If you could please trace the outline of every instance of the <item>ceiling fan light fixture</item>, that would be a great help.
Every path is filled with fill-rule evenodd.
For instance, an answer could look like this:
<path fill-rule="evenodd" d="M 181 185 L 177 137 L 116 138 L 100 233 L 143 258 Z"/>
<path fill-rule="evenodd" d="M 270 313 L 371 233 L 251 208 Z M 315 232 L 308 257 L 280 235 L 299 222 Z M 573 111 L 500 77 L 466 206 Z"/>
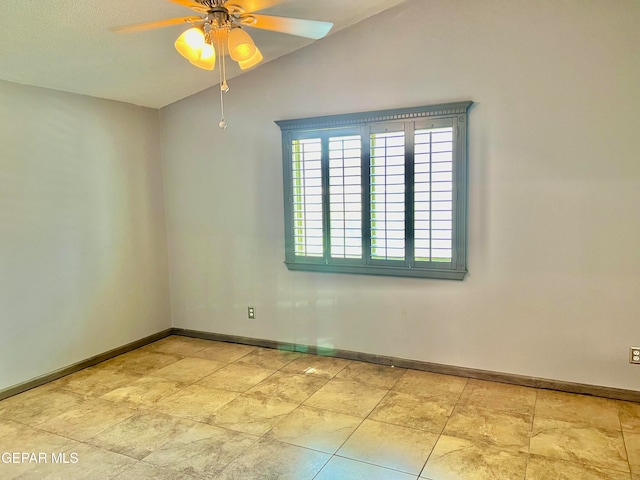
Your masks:
<path fill-rule="evenodd" d="M 263 60 L 263 56 L 259 49 L 258 50 L 257 46 L 254 54 L 250 59 L 243 61 L 238 62 L 241 69 L 244 70 L 248 69 L 256 65 L 262 61 Z"/>
<path fill-rule="evenodd" d="M 219 60 L 220 102 L 221 119 L 218 125 L 223 129 L 227 126 L 224 116 L 224 95 L 229 89 L 226 78 L 226 58 L 227 54 L 244 70 L 251 68 L 263 61 L 263 55 L 247 32 L 243 30 L 244 26 L 314 39 L 323 38 L 334 25 L 329 22 L 300 19 L 255 13 L 280 3 L 285 0 L 168 0 L 174 3 L 187 7 L 196 12 L 199 16 L 188 16 L 113 28 L 118 32 L 132 32 L 189 23 L 193 26 L 181 33 L 174 43 L 176 50 L 196 67 L 207 70 L 214 70 L 216 66 L 216 56 Z"/>
<path fill-rule="evenodd" d="M 214 48 L 211 44 L 205 43 L 201 50 L 199 59 L 195 60 L 189 60 L 193 65 L 206 70 L 214 70 L 215 66 L 216 58 L 216 53 Z"/>
<path fill-rule="evenodd" d="M 228 42 L 229 54 L 233 60 L 239 62 L 246 61 L 252 58 L 256 51 L 256 47 L 249 34 L 240 28 L 233 28 L 228 35 Z"/>
<path fill-rule="evenodd" d="M 174 44 L 177 51 L 191 62 L 199 61 L 201 57 L 203 48 L 206 45 L 204 33 L 203 29 L 196 27 L 192 27 L 181 34 Z"/>

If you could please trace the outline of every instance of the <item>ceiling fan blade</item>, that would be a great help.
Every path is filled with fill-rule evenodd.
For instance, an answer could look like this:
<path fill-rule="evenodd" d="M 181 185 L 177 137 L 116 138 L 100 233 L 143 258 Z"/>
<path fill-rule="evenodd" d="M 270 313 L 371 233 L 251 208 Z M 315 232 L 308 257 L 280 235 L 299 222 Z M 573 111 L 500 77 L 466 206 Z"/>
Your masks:
<path fill-rule="evenodd" d="M 192 0 L 166 0 L 191 9 L 198 12 L 207 13 L 208 9 L 209 8 L 205 6 Z"/>
<path fill-rule="evenodd" d="M 279 32 L 313 39 L 320 39 L 327 35 L 333 26 L 333 23 L 329 22 L 301 19 L 283 17 L 257 14 L 251 14 L 249 15 L 244 15 L 240 17 L 241 21 L 246 19 L 242 24 L 256 28 Z"/>
<path fill-rule="evenodd" d="M 227 0 L 225 7 L 232 10 L 234 6 L 238 6 L 243 12 L 248 13 L 255 12 L 266 9 L 284 2 L 285 0 Z M 180 1 L 192 1 L 190 0 L 177 0 Z"/>
<path fill-rule="evenodd" d="M 188 17 L 183 17 L 143 23 L 116 27 L 111 27 L 110 30 L 116 32 L 136 32 L 159 28 L 187 23 L 202 22 L 203 18 L 195 16 L 190 16 Z"/>

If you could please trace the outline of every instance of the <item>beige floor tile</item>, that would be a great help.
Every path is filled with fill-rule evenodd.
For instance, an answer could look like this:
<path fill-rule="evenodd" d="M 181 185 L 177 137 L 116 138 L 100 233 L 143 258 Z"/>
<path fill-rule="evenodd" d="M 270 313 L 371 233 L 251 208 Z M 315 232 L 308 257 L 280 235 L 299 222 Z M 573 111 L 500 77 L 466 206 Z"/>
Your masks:
<path fill-rule="evenodd" d="M 410 474 L 418 475 L 426 462 L 438 438 L 437 434 L 395 425 L 387 424 L 370 420 L 365 420 L 338 451 L 338 456 L 373 464 Z"/>
<path fill-rule="evenodd" d="M 64 458 L 57 456 L 59 460 L 66 463 L 55 463 L 50 462 L 40 464 L 35 468 L 29 470 L 20 476 L 20 480 L 61 480 L 112 479 L 127 468 L 134 465 L 136 461 L 130 457 L 84 444 L 80 444 L 66 452 Z"/>
<path fill-rule="evenodd" d="M 268 369 L 278 370 L 280 369 L 294 360 L 302 356 L 300 353 L 274 349 L 262 348 L 256 348 L 256 349 L 237 360 L 233 363 Z"/>
<path fill-rule="evenodd" d="M 228 390 L 243 393 L 261 382 L 277 371 L 276 370 L 237 364 L 233 363 L 196 382 L 200 385 L 212 388 Z"/>
<path fill-rule="evenodd" d="M 144 349 L 146 350 L 179 355 L 184 356 L 194 356 L 199 352 L 211 346 L 213 342 L 207 340 L 196 338 L 180 336 L 170 336 L 148 345 Z"/>
<path fill-rule="evenodd" d="M 54 381 L 25 391 L 21 393 L 8 397 L 4 399 L 0 400 L 0 406 L 9 401 L 18 397 L 23 401 L 36 396 L 39 396 L 44 393 L 47 392 L 59 390 L 54 384 Z"/>
<path fill-rule="evenodd" d="M 141 412 L 88 440 L 92 445 L 141 460 L 179 434 L 188 430 L 194 423 L 187 420 L 176 418 L 168 415 L 150 412 Z"/>
<path fill-rule="evenodd" d="M 470 379 L 459 400 L 461 404 L 501 411 L 510 412 L 532 416 L 536 402 L 537 391 L 532 388 L 507 384 Z"/>
<path fill-rule="evenodd" d="M 90 398 L 85 402 L 39 425 L 41 429 L 80 441 L 84 441 L 134 415 L 137 411 L 124 405 L 113 403 L 105 400 Z"/>
<path fill-rule="evenodd" d="M 165 467 L 198 477 L 216 478 L 220 471 L 258 441 L 258 437 L 203 424 L 196 423 L 185 432 L 177 435 L 167 443 L 157 449 L 144 459 L 145 462 Z"/>
<path fill-rule="evenodd" d="M 442 435 L 439 439 L 425 466 L 420 478 L 432 480 L 512 480 L 524 478 L 527 464 L 527 455 L 523 453 L 510 452 L 485 444 L 473 442 L 469 440 Z"/>
<path fill-rule="evenodd" d="M 3 462 L 0 462 L 0 479 L 5 480 L 13 480 L 24 474 L 28 471 L 37 467 L 37 464 L 21 463 L 8 463 L 12 461 L 7 459 L 7 463 Z"/>
<path fill-rule="evenodd" d="M 3 418 L 17 421 L 29 425 L 36 426 L 45 422 L 56 416 L 80 405 L 86 401 L 86 397 L 70 391 L 49 389 L 51 390 L 43 390 L 37 393 L 26 392 L 22 394 L 11 397 L 0 402 L 0 417 Z"/>
<path fill-rule="evenodd" d="M 347 366 L 351 361 L 334 357 L 310 355 L 303 355 L 289 363 L 282 368 L 283 371 L 304 375 L 316 376 L 328 379 L 332 378 Z"/>
<path fill-rule="evenodd" d="M 528 462 L 526 480 L 629 480 L 629 474 L 623 472 L 603 469 L 595 467 L 548 458 L 535 455 L 531 455 Z"/>
<path fill-rule="evenodd" d="M 286 444 L 272 440 L 263 439 L 255 447 L 248 450 L 223 470 L 216 480 L 247 480 L 253 478 L 287 480 L 312 480 L 327 462 L 331 456 L 326 454 Z"/>
<path fill-rule="evenodd" d="M 224 362 L 217 361 L 201 358 L 187 357 L 159 370 L 153 372 L 153 376 L 167 379 L 178 383 L 182 385 L 188 385 L 195 382 L 220 369 L 226 365 Z"/>
<path fill-rule="evenodd" d="M 269 432 L 268 436 L 282 442 L 312 449 L 332 454 L 336 452 L 340 447 L 361 423 L 363 419 L 347 415 L 319 409 L 310 408 L 302 406 L 294 411 L 281 421 Z"/>
<path fill-rule="evenodd" d="M 628 456 L 628 460 L 631 467 L 632 473 L 636 474 L 640 474 L 640 433 L 633 433 L 624 431 L 623 434 L 626 449 Z"/>
<path fill-rule="evenodd" d="M 247 391 L 248 394 L 255 393 L 259 393 L 265 396 L 295 403 L 302 403 L 328 382 L 325 378 L 305 375 L 297 375 L 290 373 L 280 371 L 275 373 Z"/>
<path fill-rule="evenodd" d="M 640 403 L 625 402 L 619 401 L 617 404 L 621 426 L 624 431 L 636 433 L 640 433 Z"/>
<path fill-rule="evenodd" d="M 547 457 L 595 466 L 601 468 L 623 471 L 629 471 L 625 448 L 621 432 L 601 429 L 585 425 L 538 417 L 534 421 L 532 435 L 530 443 L 530 453 Z"/>
<path fill-rule="evenodd" d="M 230 479 L 403 480 L 421 478 L 431 480 L 537 480 L 640 480 L 640 404 L 482 381 L 286 351 L 173 336 L 0 402 L 0 452 L 43 452 L 49 460 L 52 454 L 79 452 L 79 463 L 69 465 L 0 463 L 0 480 L 52 478 L 99 478 L 179 480 Z"/>
<path fill-rule="evenodd" d="M 398 392 L 438 399 L 454 403 L 458 400 L 468 381 L 466 378 L 444 375 L 412 370 L 407 370 L 394 386 L 393 390 Z"/>
<path fill-rule="evenodd" d="M 51 384 L 62 389 L 89 396 L 98 397 L 107 393 L 117 388 L 138 380 L 141 376 L 114 371 L 108 369 L 91 367 L 66 376 Z"/>
<path fill-rule="evenodd" d="M 4 420 L 0 419 L 0 453 L 9 452 L 24 452 L 28 453 L 37 452 L 43 452 L 47 454 L 62 452 L 70 448 L 77 446 L 79 443 L 71 439 L 54 434 L 10 420 Z M 4 480 L 5 477 L 0 476 Z"/>
<path fill-rule="evenodd" d="M 137 375 L 141 376 L 148 375 L 152 372 L 165 367 L 180 360 L 182 357 L 178 355 L 138 349 L 116 357 L 101 363 L 94 367 L 97 368 L 112 370 L 132 375 Z"/>
<path fill-rule="evenodd" d="M 336 378 L 353 381 L 380 388 L 389 389 L 393 387 L 406 371 L 405 369 L 382 365 L 373 364 L 364 362 L 352 361 L 342 370 L 336 376 Z"/>
<path fill-rule="evenodd" d="M 161 378 L 147 376 L 140 378 L 134 382 L 125 386 L 116 389 L 100 397 L 102 399 L 114 402 L 127 404 L 135 407 L 152 405 L 160 399 L 178 391 L 182 387 L 179 383 Z"/>
<path fill-rule="evenodd" d="M 314 480 L 416 480 L 415 475 L 411 475 L 377 466 L 341 457 L 333 457 L 322 470 Z"/>
<path fill-rule="evenodd" d="M 216 425 L 233 430 L 256 435 L 262 435 L 266 433 L 270 430 L 280 421 L 296 408 L 299 404 L 282 401 L 278 399 L 266 397 L 258 394 L 243 394 L 220 409 L 216 411 L 212 418 L 212 422 Z"/>
<path fill-rule="evenodd" d="M 26 474 L 30 471 L 57 458 L 69 449 L 75 449 L 81 444 L 73 440 L 13 421 L 0 419 L 0 479 L 5 480 L 11 480 Z"/>
<path fill-rule="evenodd" d="M 133 466 L 128 468 L 124 471 L 114 478 L 118 480 L 195 480 L 195 477 L 162 467 L 160 467 L 143 462 L 139 462 Z"/>
<path fill-rule="evenodd" d="M 604 429 L 620 431 L 621 427 L 618 411 L 618 405 L 616 401 L 602 398 L 545 390 L 539 390 L 535 411 L 535 416 L 582 424 Z"/>
<path fill-rule="evenodd" d="M 453 412 L 443 432 L 446 435 L 470 440 L 474 442 L 487 443 L 506 450 L 512 450 L 518 452 L 528 453 L 532 426 L 529 414 L 521 414 L 485 409 L 467 405 L 458 405 Z"/>
<path fill-rule="evenodd" d="M 360 417 L 364 418 L 370 413 L 388 392 L 386 389 L 381 389 L 350 381 L 345 380 L 333 379 L 320 389 L 305 402 L 305 405 Z"/>
<path fill-rule="evenodd" d="M 184 418 L 202 422 L 209 423 L 213 421 L 213 416 L 216 411 L 236 398 L 241 394 L 239 393 L 226 390 L 210 388 L 195 384 L 184 388 L 158 401 L 152 408 L 153 410 Z"/>
<path fill-rule="evenodd" d="M 453 409 L 453 404 L 424 397 L 391 391 L 382 400 L 369 416 L 369 419 L 418 429 L 440 434 L 445 426 Z"/>
<path fill-rule="evenodd" d="M 232 343 L 216 342 L 212 342 L 212 345 L 196 353 L 195 356 L 223 362 L 230 363 L 235 361 L 254 351 L 257 347 Z"/>

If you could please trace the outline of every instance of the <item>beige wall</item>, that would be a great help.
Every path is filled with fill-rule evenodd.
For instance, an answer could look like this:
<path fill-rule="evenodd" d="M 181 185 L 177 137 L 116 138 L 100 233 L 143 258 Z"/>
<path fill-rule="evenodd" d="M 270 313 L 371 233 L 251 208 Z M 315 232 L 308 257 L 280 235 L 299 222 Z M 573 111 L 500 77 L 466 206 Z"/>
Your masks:
<path fill-rule="evenodd" d="M 640 343 L 640 166 L 637 137 L 640 102 L 640 4 L 634 0 L 538 0 L 533 2 L 498 0 L 414 0 L 231 81 L 226 106 L 228 130 L 217 129 L 219 110 L 216 88 L 161 109 L 161 118 L 169 242 L 173 326 L 184 328 L 326 346 L 537 377 L 640 390 L 640 368 L 628 365 L 628 346 Z M 282 182 L 280 133 L 273 120 L 465 100 L 477 102 L 470 113 L 470 173 L 469 276 L 462 282 L 289 272 L 284 266 Z M 247 305 L 256 306 L 257 320 L 247 320 Z"/>
<path fill-rule="evenodd" d="M 157 111 L 114 102 L 13 84 L 0 81 L 0 389 L 22 382 L 170 327 L 166 241 Z"/>

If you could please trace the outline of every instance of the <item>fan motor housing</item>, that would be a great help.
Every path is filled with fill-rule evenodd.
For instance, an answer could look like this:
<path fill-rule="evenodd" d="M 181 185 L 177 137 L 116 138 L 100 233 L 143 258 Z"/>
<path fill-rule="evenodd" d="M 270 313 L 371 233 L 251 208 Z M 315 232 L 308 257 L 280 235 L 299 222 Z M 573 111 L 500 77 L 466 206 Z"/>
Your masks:
<path fill-rule="evenodd" d="M 225 2 L 227 0 L 194 0 L 198 3 L 211 9 L 216 8 L 214 7 L 222 6 Z"/>

